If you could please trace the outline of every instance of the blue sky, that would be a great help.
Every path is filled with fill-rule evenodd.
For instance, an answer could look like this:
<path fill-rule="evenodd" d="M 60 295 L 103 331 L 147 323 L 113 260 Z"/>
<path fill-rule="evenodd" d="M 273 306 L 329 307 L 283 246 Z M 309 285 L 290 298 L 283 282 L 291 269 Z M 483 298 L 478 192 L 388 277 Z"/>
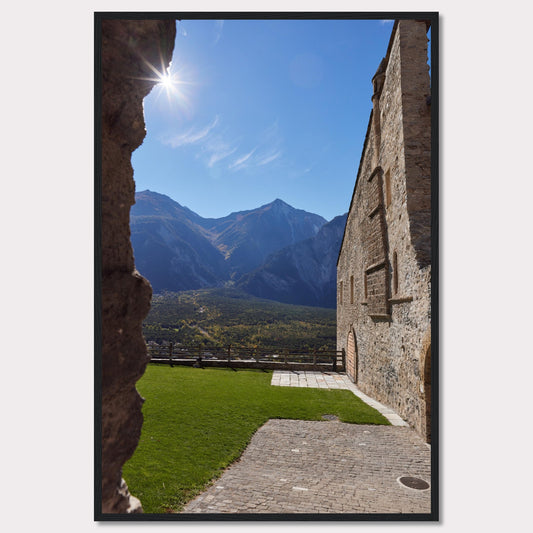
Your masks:
<path fill-rule="evenodd" d="M 144 101 L 147 135 L 143 143 L 133 154 L 134 177 L 137 191 L 148 189 L 165 194 L 204 217 L 222 217 L 232 212 L 255 208 L 280 198 L 295 207 L 319 214 L 328 220 L 348 211 L 371 107 L 371 79 L 385 54 L 393 25 L 392 21 L 330 20 L 185 20 L 177 23 L 177 36 L 170 72 L 175 82 L 172 91 L 157 85 Z"/>

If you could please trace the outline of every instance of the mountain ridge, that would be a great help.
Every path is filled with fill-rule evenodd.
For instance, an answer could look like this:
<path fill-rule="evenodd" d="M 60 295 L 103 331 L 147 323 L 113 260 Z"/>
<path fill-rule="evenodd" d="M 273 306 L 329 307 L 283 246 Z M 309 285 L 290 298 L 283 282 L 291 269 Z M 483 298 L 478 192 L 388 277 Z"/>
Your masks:
<path fill-rule="evenodd" d="M 186 290 L 210 287 L 220 287 L 237 282 L 241 277 L 260 267 L 269 256 L 286 247 L 315 236 L 327 222 L 324 217 L 295 208 L 278 198 L 255 209 L 234 212 L 218 219 L 202 217 L 166 195 L 147 190 L 136 193 L 130 216 L 131 238 L 137 269 L 150 281 L 155 292 L 166 290 Z"/>
<path fill-rule="evenodd" d="M 324 225 L 315 236 L 282 249 L 270 255 L 260 267 L 242 277 L 236 285 L 240 289 L 257 297 L 269 298 L 280 302 L 323 307 L 336 307 L 336 263 L 347 217 L 347 213 L 336 217 Z"/>

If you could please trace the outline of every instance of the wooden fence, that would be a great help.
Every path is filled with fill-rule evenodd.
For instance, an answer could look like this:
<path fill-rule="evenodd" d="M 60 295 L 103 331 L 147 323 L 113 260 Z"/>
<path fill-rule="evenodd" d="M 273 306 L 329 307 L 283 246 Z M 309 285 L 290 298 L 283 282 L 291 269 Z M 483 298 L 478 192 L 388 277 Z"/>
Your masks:
<path fill-rule="evenodd" d="M 316 349 L 300 351 L 235 347 L 231 345 L 222 347 L 212 346 L 186 346 L 169 344 L 158 345 L 148 344 L 148 352 L 152 363 L 201 367 L 219 367 L 242 368 L 306 370 L 345 372 L 345 351 L 327 350 Z"/>

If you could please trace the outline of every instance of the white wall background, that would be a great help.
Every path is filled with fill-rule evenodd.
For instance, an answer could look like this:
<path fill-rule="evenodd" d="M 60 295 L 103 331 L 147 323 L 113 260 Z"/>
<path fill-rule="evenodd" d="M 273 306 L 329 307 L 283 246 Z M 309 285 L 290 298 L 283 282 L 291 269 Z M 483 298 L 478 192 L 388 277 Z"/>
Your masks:
<path fill-rule="evenodd" d="M 0 500 L 6 531 L 52 530 L 85 532 L 102 526 L 93 522 L 93 11 L 173 11 L 177 10 L 236 11 L 250 9 L 249 1 L 86 1 L 20 2 L 3 6 L 0 48 L 2 56 L 1 173 L 0 219 L 2 255 L 1 263 L 2 410 Z M 531 108 L 528 104 L 531 4 L 512 0 L 498 5 L 498 10 L 483 2 L 393 1 L 370 2 L 273 0 L 253 3 L 253 10 L 406 11 L 441 11 L 441 203 L 441 330 L 441 529 L 458 532 L 473 527 L 524 532 L 530 504 L 531 461 L 529 392 L 533 353 L 529 334 L 532 297 L 528 249 L 523 246 L 531 243 Z M 216 527 L 221 529 L 320 528 L 326 523 L 265 524 L 245 523 L 124 524 L 121 532 L 172 526 L 184 531 Z M 357 523 L 356 528 L 385 531 L 393 525 Z M 355 527 L 353 523 L 328 523 L 339 530 Z M 417 531 L 431 530 L 432 524 L 417 524 Z M 414 527 L 408 523 L 393 526 L 403 529 Z"/>

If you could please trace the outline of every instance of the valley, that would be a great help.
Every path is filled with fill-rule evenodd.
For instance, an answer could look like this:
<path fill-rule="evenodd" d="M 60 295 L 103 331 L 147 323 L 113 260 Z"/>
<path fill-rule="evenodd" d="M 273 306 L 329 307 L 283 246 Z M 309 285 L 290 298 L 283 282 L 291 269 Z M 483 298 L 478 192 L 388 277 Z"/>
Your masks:
<path fill-rule="evenodd" d="M 254 297 L 234 288 L 210 288 L 197 290 L 177 292 L 168 292 L 153 295 L 151 309 L 143 324 L 143 333 L 147 342 L 161 344 L 165 342 L 180 343 L 184 345 L 221 346 L 233 345 L 241 347 L 286 349 L 290 350 L 307 349 L 336 349 L 336 311 L 332 309 L 304 306 L 291 305 Z"/>

